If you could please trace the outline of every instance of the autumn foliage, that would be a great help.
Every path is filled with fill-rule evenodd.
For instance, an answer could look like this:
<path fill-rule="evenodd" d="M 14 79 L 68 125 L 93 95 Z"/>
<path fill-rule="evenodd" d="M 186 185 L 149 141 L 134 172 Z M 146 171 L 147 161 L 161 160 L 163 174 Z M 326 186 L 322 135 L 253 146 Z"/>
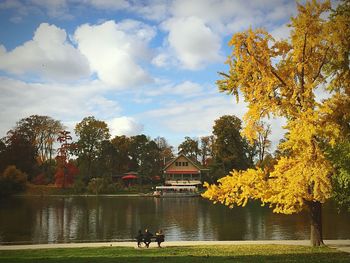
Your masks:
<path fill-rule="evenodd" d="M 289 40 L 275 40 L 265 29 L 249 30 L 234 35 L 229 43 L 233 50 L 227 61 L 229 73 L 221 73 L 223 79 L 218 81 L 219 89 L 237 97 L 243 96 L 248 105 L 248 112 L 244 115 L 245 127 L 242 133 L 252 142 L 257 139 L 257 135 L 261 127 L 261 121 L 272 116 L 285 118 L 287 123 L 285 127 L 286 133 L 284 142 L 279 145 L 280 150 L 289 153 L 279 158 L 271 171 L 259 168 L 242 171 L 233 171 L 227 176 L 219 180 L 217 185 L 204 184 L 207 189 L 203 196 L 215 202 L 219 202 L 231 207 L 246 205 L 249 199 L 256 199 L 270 206 L 274 212 L 288 214 L 299 212 L 307 207 L 311 213 L 311 241 L 313 245 L 322 245 L 321 204 L 331 197 L 332 189 L 331 179 L 335 170 L 323 151 L 325 144 L 332 148 L 341 139 L 344 130 L 342 116 L 350 116 L 349 61 L 349 28 L 343 25 L 349 22 L 349 12 L 334 16 L 330 19 L 324 19 L 323 14 L 331 10 L 330 2 L 319 3 L 311 0 L 304 5 L 298 4 L 298 16 L 291 18 Z M 316 90 L 322 90 L 328 97 L 322 101 L 316 99 Z M 345 29 L 339 32 L 339 27 Z"/>
<path fill-rule="evenodd" d="M 74 182 L 74 178 L 79 172 L 78 168 L 73 164 L 74 163 L 69 162 L 64 165 L 64 166 L 57 169 L 55 176 L 55 186 L 61 188 L 71 187 L 72 186 Z"/>
<path fill-rule="evenodd" d="M 78 168 L 69 160 L 69 152 L 74 149 L 74 144 L 70 143 L 71 139 L 70 132 L 66 131 L 61 131 L 59 136 L 57 140 L 62 146 L 58 149 L 58 154 L 56 158 L 57 167 L 55 175 L 55 186 L 62 188 L 71 187 L 74 182 L 74 176 L 78 174 L 79 172 Z"/>

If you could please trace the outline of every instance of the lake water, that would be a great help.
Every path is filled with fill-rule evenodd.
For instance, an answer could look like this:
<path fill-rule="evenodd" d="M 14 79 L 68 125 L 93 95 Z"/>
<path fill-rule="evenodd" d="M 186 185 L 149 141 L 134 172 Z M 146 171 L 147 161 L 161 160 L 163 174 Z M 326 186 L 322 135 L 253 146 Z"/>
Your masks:
<path fill-rule="evenodd" d="M 4 244 L 13 243 L 49 243 L 72 242 L 119 241 L 132 239 L 139 229 L 149 228 L 153 233 L 159 228 L 164 230 L 167 241 L 188 240 L 262 240 L 285 239 L 309 239 L 309 221 L 307 213 L 292 215 L 273 214 L 271 210 L 256 203 L 251 204 L 244 208 L 236 208 L 230 209 L 221 205 L 215 205 L 202 198 L 175 198 L 109 197 L 15 197 L 8 199 L 0 199 L 0 243 Z M 323 212 L 323 230 L 325 239 L 350 239 L 350 213 L 338 213 L 335 207 L 330 204 L 325 204 Z"/>

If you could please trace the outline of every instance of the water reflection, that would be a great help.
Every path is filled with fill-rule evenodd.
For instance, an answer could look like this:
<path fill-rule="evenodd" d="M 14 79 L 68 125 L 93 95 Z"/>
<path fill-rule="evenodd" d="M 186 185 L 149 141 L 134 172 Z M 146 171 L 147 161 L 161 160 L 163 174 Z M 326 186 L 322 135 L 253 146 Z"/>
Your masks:
<path fill-rule="evenodd" d="M 208 201 L 201 198 L 169 198 L 165 199 L 128 197 L 30 197 L 22 198 L 18 197 L 0 201 L 0 243 L 15 242 L 45 243 L 68 242 L 126 240 L 133 239 L 139 229 L 150 228 L 153 232 L 162 227 L 166 234 L 166 240 L 258 240 L 281 239 L 307 239 L 309 235 L 309 221 L 306 213 L 290 216 L 273 214 L 270 209 L 263 207 L 256 203 L 252 203 L 248 207 L 230 209 L 220 205 L 214 205 Z M 326 239 L 350 239 L 350 213 L 338 214 L 333 205 L 327 204 L 324 210 L 324 234 Z"/>

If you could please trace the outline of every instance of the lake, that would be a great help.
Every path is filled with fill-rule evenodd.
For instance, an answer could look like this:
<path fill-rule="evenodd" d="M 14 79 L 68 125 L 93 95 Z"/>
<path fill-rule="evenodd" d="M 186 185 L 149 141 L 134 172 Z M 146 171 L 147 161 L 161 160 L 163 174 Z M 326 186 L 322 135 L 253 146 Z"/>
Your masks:
<path fill-rule="evenodd" d="M 169 198 L 93 196 L 89 197 L 14 197 L 7 199 L 0 199 L 0 244 L 25 243 L 95 242 L 100 241 L 127 241 L 134 237 L 139 229 L 149 228 L 153 233 L 160 228 L 164 230 L 167 241 L 192 240 L 260 240 L 287 239 L 309 239 L 309 221 L 307 213 L 292 215 L 273 214 L 269 208 L 262 207 L 257 203 L 253 203 L 244 208 L 235 208 L 231 209 L 219 204 L 215 205 L 201 197 L 195 198 Z M 324 206 L 323 215 L 323 230 L 325 239 L 350 239 L 350 213 L 338 213 L 334 205 L 329 203 Z"/>

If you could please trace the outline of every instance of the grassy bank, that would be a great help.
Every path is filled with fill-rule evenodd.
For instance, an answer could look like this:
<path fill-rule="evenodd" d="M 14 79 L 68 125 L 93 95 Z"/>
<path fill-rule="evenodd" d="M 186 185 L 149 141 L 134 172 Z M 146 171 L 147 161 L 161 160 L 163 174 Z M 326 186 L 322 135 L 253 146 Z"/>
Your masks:
<path fill-rule="evenodd" d="M 273 245 L 230 245 L 228 246 L 199 246 L 156 248 L 144 249 L 126 248 L 122 247 L 88 248 L 56 249 L 25 250 L 17 251 L 0 251 L 0 262 L 8 263 L 15 262 L 46 262 L 50 263 L 59 262 L 61 263 L 66 262 L 78 263 L 83 262 L 99 262 L 103 263 L 116 262 L 133 262 L 152 263 L 159 262 L 176 263 L 174 262 L 184 263 L 211 262 L 209 263 L 228 262 L 349 262 L 350 258 L 349 254 L 325 247 L 321 248 L 316 248 L 301 246 Z"/>

